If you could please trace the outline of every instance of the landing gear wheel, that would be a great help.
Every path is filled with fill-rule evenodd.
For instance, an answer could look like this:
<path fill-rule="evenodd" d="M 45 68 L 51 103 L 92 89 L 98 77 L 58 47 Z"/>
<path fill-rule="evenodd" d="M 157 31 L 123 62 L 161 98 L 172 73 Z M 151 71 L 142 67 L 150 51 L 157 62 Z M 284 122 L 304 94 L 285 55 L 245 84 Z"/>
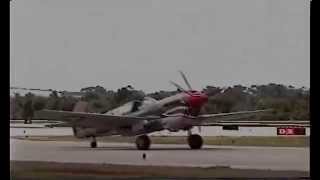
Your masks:
<path fill-rule="evenodd" d="M 136 142 L 136 146 L 138 150 L 148 150 L 150 147 L 151 142 L 150 138 L 146 135 L 141 135 L 143 136 L 138 136 L 136 139 L 135 144 Z"/>
<path fill-rule="evenodd" d="M 94 136 L 93 139 L 90 144 L 91 148 L 96 148 L 97 146 L 96 138 Z"/>
<path fill-rule="evenodd" d="M 191 134 L 193 135 L 189 135 L 188 139 L 188 143 L 191 149 L 201 149 L 201 148 L 203 144 L 203 140 L 201 136 L 197 134 Z"/>

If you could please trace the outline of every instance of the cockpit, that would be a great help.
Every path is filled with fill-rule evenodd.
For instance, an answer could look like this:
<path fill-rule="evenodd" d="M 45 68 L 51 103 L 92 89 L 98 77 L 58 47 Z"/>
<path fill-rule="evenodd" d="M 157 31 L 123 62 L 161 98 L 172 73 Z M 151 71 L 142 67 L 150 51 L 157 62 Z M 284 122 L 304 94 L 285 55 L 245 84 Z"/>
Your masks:
<path fill-rule="evenodd" d="M 142 101 L 136 100 L 137 101 L 133 101 L 131 111 L 130 113 L 132 113 L 144 108 L 144 107 L 154 103 L 156 102 L 156 100 L 150 97 L 145 97 Z"/>
<path fill-rule="evenodd" d="M 121 106 L 106 113 L 106 114 L 115 115 L 128 115 L 128 114 L 136 112 L 148 105 L 156 102 L 156 100 L 150 97 L 146 97 L 141 101 L 142 100 L 137 100 L 131 101 Z"/>

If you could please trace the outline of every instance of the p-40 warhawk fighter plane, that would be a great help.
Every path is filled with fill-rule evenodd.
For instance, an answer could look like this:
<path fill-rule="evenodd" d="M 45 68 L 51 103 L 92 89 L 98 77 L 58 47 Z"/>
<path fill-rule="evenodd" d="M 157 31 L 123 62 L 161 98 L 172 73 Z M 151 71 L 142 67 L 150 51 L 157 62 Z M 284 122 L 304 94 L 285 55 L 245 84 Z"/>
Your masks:
<path fill-rule="evenodd" d="M 121 135 L 124 136 L 136 136 L 136 147 L 140 150 L 145 150 L 149 149 L 151 142 L 147 134 L 158 131 L 167 130 L 172 132 L 176 132 L 180 130 L 188 131 L 188 143 L 191 149 L 201 149 L 203 142 L 202 136 L 196 134 L 192 134 L 191 128 L 195 126 L 204 126 L 213 123 L 217 123 L 221 121 L 234 120 L 245 118 L 254 115 L 271 111 L 267 110 L 245 111 L 228 113 L 210 114 L 200 114 L 200 110 L 208 100 L 208 96 L 203 92 L 193 90 L 184 74 L 180 72 L 189 90 L 186 90 L 176 83 L 171 81 L 172 84 L 177 87 L 180 92 L 172 96 L 160 100 L 156 100 L 150 97 L 146 97 L 141 101 L 131 101 L 115 109 L 109 111 L 103 114 L 97 113 L 88 113 L 80 106 L 76 106 L 74 111 L 41 110 L 35 113 L 38 117 L 46 119 L 62 121 L 72 126 L 74 134 L 77 138 L 92 138 L 91 145 L 92 148 L 97 147 L 96 137 L 101 136 Z"/>

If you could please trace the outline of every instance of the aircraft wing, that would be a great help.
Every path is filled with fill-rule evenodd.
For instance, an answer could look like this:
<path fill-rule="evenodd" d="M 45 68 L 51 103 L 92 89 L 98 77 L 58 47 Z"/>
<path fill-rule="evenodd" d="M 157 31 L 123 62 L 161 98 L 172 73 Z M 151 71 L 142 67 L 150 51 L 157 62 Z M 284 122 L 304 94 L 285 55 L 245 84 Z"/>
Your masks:
<path fill-rule="evenodd" d="M 35 114 L 36 117 L 49 120 L 61 121 L 67 124 L 83 123 L 88 127 L 93 126 L 91 127 L 95 127 L 101 125 L 105 125 L 117 127 L 122 126 L 129 126 L 141 121 L 155 119 L 160 117 L 139 117 L 123 116 L 111 115 L 95 113 L 75 112 L 67 111 L 45 110 L 40 110 L 42 111 L 37 111 Z"/>
<path fill-rule="evenodd" d="M 310 127 L 310 122 L 308 121 L 244 121 L 238 120 L 236 121 L 233 120 L 229 121 L 218 121 L 220 122 L 202 124 L 201 126 L 233 126 L 252 127 L 282 127 L 286 126 L 305 127 Z"/>
<path fill-rule="evenodd" d="M 265 113 L 270 112 L 273 110 L 271 109 L 267 109 L 265 110 L 246 111 L 233 112 L 229 113 L 208 114 L 200 115 L 197 117 L 196 118 L 201 121 L 201 125 L 206 125 L 216 123 L 228 122 L 229 123 L 232 121 L 238 120 L 251 117 L 257 115 Z"/>
<path fill-rule="evenodd" d="M 229 113 L 209 114 L 201 115 L 197 117 L 200 121 L 200 126 L 232 126 L 263 127 L 274 127 L 293 126 L 306 127 L 310 127 L 310 122 L 308 121 L 261 121 L 251 120 L 247 119 L 249 118 L 256 115 L 260 115 L 264 113 L 267 113 L 272 111 L 272 109 L 265 109 L 267 110 L 246 111 L 235 112 Z"/>

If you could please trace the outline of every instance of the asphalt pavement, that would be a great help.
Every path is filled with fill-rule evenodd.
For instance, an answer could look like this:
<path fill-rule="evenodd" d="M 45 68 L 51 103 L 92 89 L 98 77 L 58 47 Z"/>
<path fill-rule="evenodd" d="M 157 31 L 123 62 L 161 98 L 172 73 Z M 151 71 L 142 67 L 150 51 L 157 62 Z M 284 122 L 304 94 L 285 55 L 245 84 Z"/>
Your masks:
<path fill-rule="evenodd" d="M 134 144 L 122 143 L 106 143 L 98 142 L 98 148 L 89 148 L 89 142 L 36 141 L 15 139 L 10 138 L 10 160 L 31 161 L 47 161 L 62 162 L 85 163 L 125 164 L 132 165 L 146 165 L 169 166 L 189 166 L 198 167 L 225 166 L 233 168 L 248 169 L 292 170 L 305 171 L 309 171 L 309 164 L 310 160 L 309 153 L 309 148 L 279 147 L 259 147 L 237 146 L 219 146 L 205 145 L 201 150 L 190 150 L 188 145 L 174 145 L 152 144 L 150 150 L 145 151 L 137 150 Z M 146 157 L 143 157 L 144 152 Z"/>

